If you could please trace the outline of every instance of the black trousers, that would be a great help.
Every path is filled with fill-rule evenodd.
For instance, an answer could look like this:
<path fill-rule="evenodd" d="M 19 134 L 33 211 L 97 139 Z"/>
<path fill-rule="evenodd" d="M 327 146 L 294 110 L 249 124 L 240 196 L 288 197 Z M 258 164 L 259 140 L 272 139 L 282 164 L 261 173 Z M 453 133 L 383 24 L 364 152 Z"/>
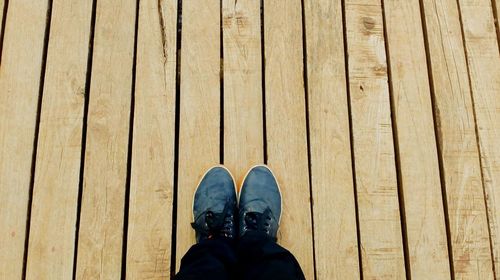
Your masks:
<path fill-rule="evenodd" d="M 264 234 L 256 232 L 249 232 L 237 242 L 233 242 L 226 239 L 216 239 L 203 241 L 191 247 L 190 249 L 182 259 L 179 273 L 173 278 L 177 280 L 194 279 L 204 279 L 208 280 L 215 279 L 219 280 L 232 279 L 245 279 L 260 280 L 269 279 L 276 280 L 285 279 L 289 280 L 300 279 L 305 279 L 302 271 L 295 257 L 287 250 L 280 246 Z"/>

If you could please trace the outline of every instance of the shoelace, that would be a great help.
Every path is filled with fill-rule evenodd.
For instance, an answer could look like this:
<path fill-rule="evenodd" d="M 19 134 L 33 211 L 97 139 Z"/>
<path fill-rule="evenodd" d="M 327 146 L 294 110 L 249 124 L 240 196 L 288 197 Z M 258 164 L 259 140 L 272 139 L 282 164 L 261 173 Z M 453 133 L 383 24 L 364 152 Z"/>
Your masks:
<path fill-rule="evenodd" d="M 205 224 L 191 223 L 191 225 L 197 232 L 206 237 L 210 239 L 214 237 L 224 237 L 233 238 L 231 230 L 233 226 L 233 213 L 231 213 L 230 208 L 227 203 L 224 208 L 222 213 L 215 213 L 209 210 L 204 213 L 205 217 Z"/>
<path fill-rule="evenodd" d="M 271 233 L 270 232 L 270 221 L 272 220 L 271 215 L 271 211 L 269 208 L 265 208 L 267 209 L 262 213 L 256 212 L 249 212 L 245 214 L 245 217 L 246 229 L 264 232 L 267 234 Z"/>

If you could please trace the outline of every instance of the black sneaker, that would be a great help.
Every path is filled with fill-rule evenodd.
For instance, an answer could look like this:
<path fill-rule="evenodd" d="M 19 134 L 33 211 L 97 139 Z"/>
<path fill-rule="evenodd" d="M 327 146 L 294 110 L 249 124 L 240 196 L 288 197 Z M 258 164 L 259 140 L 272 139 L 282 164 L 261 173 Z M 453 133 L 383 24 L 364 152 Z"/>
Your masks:
<path fill-rule="evenodd" d="M 276 241 L 281 215 L 281 193 L 277 181 L 272 172 L 266 165 L 259 165 L 250 169 L 245 177 L 240 191 L 239 204 L 239 217 L 240 227 L 239 236 L 242 237 L 247 233 L 253 231 L 263 232 L 271 238 Z"/>
<path fill-rule="evenodd" d="M 216 166 L 208 170 L 200 182 L 194 195 L 193 204 L 193 213 L 194 221 L 191 225 L 196 230 L 196 239 L 198 243 L 203 240 L 219 237 L 234 239 L 236 231 L 235 218 L 237 207 L 237 200 L 235 184 L 234 180 L 230 172 L 224 166 Z"/>

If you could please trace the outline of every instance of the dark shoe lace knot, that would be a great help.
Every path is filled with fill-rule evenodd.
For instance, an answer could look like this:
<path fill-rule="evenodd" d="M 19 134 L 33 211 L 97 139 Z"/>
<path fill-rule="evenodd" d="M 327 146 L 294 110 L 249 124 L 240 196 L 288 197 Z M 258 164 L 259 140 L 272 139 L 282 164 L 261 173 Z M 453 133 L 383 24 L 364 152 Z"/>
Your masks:
<path fill-rule="evenodd" d="M 245 220 L 245 225 L 246 223 L 245 229 L 264 232 L 267 234 L 271 233 L 270 232 L 270 228 L 271 224 L 270 223 L 272 219 L 271 212 L 271 211 L 268 207 L 263 213 L 255 212 L 250 212 L 246 213 L 244 218 Z"/>
<path fill-rule="evenodd" d="M 233 228 L 234 214 L 230 210 L 231 208 L 226 204 L 222 213 L 216 213 L 210 210 L 209 210 L 202 214 L 205 219 L 205 223 L 191 223 L 191 226 L 202 236 L 206 238 L 211 239 L 215 237 L 220 237 L 233 238 Z"/>

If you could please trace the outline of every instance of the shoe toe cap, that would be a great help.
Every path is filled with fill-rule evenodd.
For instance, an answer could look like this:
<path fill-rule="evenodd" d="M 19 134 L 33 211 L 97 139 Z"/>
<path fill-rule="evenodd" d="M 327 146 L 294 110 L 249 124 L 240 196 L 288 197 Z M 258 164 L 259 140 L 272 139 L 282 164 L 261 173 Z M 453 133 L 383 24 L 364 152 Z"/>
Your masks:
<path fill-rule="evenodd" d="M 226 203 L 231 203 L 236 204 L 236 197 L 235 184 L 231 174 L 230 174 L 228 170 L 223 167 L 214 167 L 207 172 L 201 180 L 195 193 L 193 205 L 193 209 L 195 216 L 209 209 L 215 212 L 221 212 L 223 209 Z"/>
<path fill-rule="evenodd" d="M 281 213 L 281 193 L 276 179 L 271 170 L 266 166 L 256 166 L 250 170 L 243 183 L 240 198 L 240 207 L 242 210 L 246 208 L 258 212 L 263 212 L 268 207 L 270 208 L 274 217 L 279 220 Z"/>

